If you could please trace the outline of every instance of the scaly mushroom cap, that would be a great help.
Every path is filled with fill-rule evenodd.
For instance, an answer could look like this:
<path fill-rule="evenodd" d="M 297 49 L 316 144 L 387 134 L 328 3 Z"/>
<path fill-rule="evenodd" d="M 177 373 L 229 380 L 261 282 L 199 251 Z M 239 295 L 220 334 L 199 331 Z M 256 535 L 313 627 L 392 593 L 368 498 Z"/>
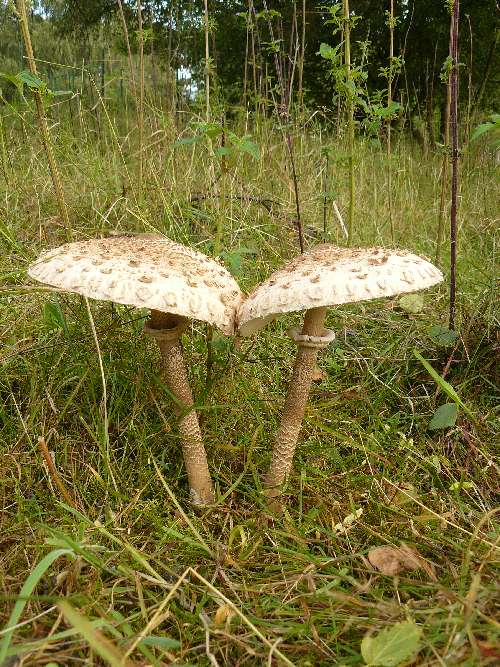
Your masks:
<path fill-rule="evenodd" d="M 416 291 L 439 283 L 443 278 L 442 273 L 426 259 L 404 250 L 391 250 L 380 248 L 340 248 L 333 245 L 320 245 L 296 258 L 272 274 L 269 279 L 258 286 L 240 306 L 237 318 L 240 336 L 249 336 L 262 328 L 282 313 L 368 300 Z"/>
<path fill-rule="evenodd" d="M 163 237 L 123 236 L 70 243 L 43 253 L 29 269 L 28 274 L 38 281 L 92 298 L 156 310 L 204 321 L 214 325 L 227 334 L 234 334 L 235 314 L 243 296 L 238 284 L 222 265 L 201 253 Z"/>

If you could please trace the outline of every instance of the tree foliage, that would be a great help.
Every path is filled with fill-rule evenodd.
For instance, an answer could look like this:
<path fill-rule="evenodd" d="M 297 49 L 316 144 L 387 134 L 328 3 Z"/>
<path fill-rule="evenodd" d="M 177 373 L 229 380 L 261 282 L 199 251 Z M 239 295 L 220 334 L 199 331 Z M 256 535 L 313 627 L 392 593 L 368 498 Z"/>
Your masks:
<path fill-rule="evenodd" d="M 243 83 L 246 75 L 249 98 L 253 93 L 253 77 L 259 80 L 259 95 L 277 85 L 275 55 L 280 52 L 287 73 L 294 72 L 296 84 L 302 19 L 302 2 L 296 0 L 210 0 L 210 46 L 214 91 L 225 104 L 241 104 Z M 424 108 L 430 95 L 436 108 L 444 104 L 446 93 L 439 76 L 448 54 L 449 26 L 450 21 L 448 3 L 443 0 L 395 0 L 395 53 L 401 66 L 394 79 L 393 99 L 399 102 L 403 97 L 410 110 Z M 204 50 L 202 3 L 191 0 L 142 0 L 146 51 L 155 51 L 160 67 L 189 70 L 199 88 L 203 88 Z M 477 100 L 490 113 L 497 110 L 498 93 L 494 74 L 498 69 L 498 29 L 493 24 L 496 7 L 495 0 L 461 0 L 461 72 L 470 71 L 472 101 Z M 48 23 L 58 36 L 71 35 L 76 48 L 84 49 L 89 34 L 98 33 L 118 50 L 125 52 L 125 44 L 117 16 L 118 6 L 115 0 L 44 0 L 33 5 L 32 21 Z M 367 90 L 374 91 L 384 87 L 384 71 L 389 66 L 387 58 L 389 31 L 386 13 L 380 0 L 351 0 L 351 13 L 359 18 L 352 27 L 352 61 L 363 66 Z M 304 66 L 304 85 L 306 104 L 328 108 L 332 107 L 332 88 L 328 80 L 328 62 L 319 55 L 321 43 L 338 48 L 342 34 L 334 34 L 328 19 L 336 0 L 307 0 L 306 35 Z M 11 60 L 19 60 L 20 45 L 6 1 L 1 6 L 3 38 L 0 48 L 0 55 Z M 133 49 L 137 47 L 136 0 L 122 0 Z M 460 89 L 462 102 L 469 96 L 467 81 L 462 73 L 463 83 Z"/>

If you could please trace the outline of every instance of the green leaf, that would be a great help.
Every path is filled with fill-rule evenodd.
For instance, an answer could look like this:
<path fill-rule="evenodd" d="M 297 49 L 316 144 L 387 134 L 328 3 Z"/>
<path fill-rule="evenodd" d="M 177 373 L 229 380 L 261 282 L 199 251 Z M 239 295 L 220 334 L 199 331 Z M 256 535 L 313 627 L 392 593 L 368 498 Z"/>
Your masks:
<path fill-rule="evenodd" d="M 142 645 L 156 647 L 162 649 L 175 649 L 180 647 L 180 642 L 174 639 L 167 637 L 148 636 L 141 639 L 139 643 Z"/>
<path fill-rule="evenodd" d="M 62 556 L 69 555 L 74 556 L 73 552 L 69 549 L 56 549 L 47 554 L 33 569 L 23 585 L 6 626 L 3 630 L 3 638 L 0 644 L 0 665 L 3 665 L 7 654 L 14 631 L 14 626 L 16 626 L 20 618 L 25 606 L 29 601 L 30 596 L 42 577 L 56 559 Z"/>
<path fill-rule="evenodd" d="M 385 667 L 395 667 L 412 656 L 419 648 L 419 644 L 422 632 L 420 628 L 414 623 L 409 621 L 395 624 L 394 626 L 384 629 L 377 636 L 369 635 L 365 636 L 361 644 L 361 653 L 367 665 Z"/>
<path fill-rule="evenodd" d="M 39 91 L 41 92 L 46 90 L 47 86 L 45 82 L 41 79 L 27 70 L 22 70 L 17 76 L 17 77 L 21 83 L 27 85 L 30 89 Z"/>
<path fill-rule="evenodd" d="M 227 265 L 230 272 L 233 276 L 237 276 L 240 272 L 243 258 L 244 255 L 250 255 L 255 254 L 255 251 L 251 249 L 244 246 L 242 246 L 229 252 L 222 252 L 220 256 L 224 263 Z"/>
<path fill-rule="evenodd" d="M 254 142 L 244 137 L 238 142 L 237 146 L 240 151 L 248 154 L 256 160 L 260 160 L 260 154 L 258 146 Z"/>
<path fill-rule="evenodd" d="M 337 59 L 339 47 L 334 48 L 329 45 L 325 43 L 321 43 L 320 47 L 319 54 L 322 58 L 332 61 L 334 61 Z"/>
<path fill-rule="evenodd" d="M 198 135 L 195 135 L 195 136 L 184 138 L 179 139 L 172 144 L 172 147 L 175 148 L 185 145 L 191 145 L 200 141 L 204 138 L 203 137 Z"/>
<path fill-rule="evenodd" d="M 210 138 L 213 139 L 223 134 L 225 130 L 223 126 L 218 123 L 211 122 L 207 123 L 198 123 L 198 129 L 201 134 Z"/>
<path fill-rule="evenodd" d="M 435 455 L 431 455 L 431 456 L 425 458 L 433 467 L 439 473 L 441 472 L 442 468 L 441 463 L 439 457 Z"/>
<path fill-rule="evenodd" d="M 445 403 L 437 408 L 429 425 L 430 430 L 436 430 L 448 428 L 454 426 L 458 415 L 458 407 L 456 403 Z"/>
<path fill-rule="evenodd" d="M 500 130 L 500 114 L 492 114 L 489 121 L 485 123 L 479 125 L 473 130 L 470 141 L 472 142 L 476 140 L 484 134 L 492 132 L 497 136 Z"/>
<path fill-rule="evenodd" d="M 216 149 L 215 148 L 214 154 L 218 156 L 219 157 L 224 157 L 230 155 L 231 151 L 230 150 L 227 146 L 221 146 Z"/>
<path fill-rule="evenodd" d="M 423 309 L 424 305 L 424 297 L 420 294 L 406 294 L 399 299 L 399 306 L 405 311 L 412 314 L 416 314 L 420 313 Z"/>
<path fill-rule="evenodd" d="M 12 75 L 7 73 L 1 72 L 0 73 L 0 78 L 13 84 L 22 96 L 24 85 L 20 80 L 18 76 L 19 75 Z"/>
<path fill-rule="evenodd" d="M 476 140 L 481 136 L 486 133 L 490 131 L 495 127 L 493 123 L 487 123 L 481 124 L 476 127 L 473 132 L 470 140 L 471 142 Z"/>
<path fill-rule="evenodd" d="M 45 323 L 49 329 L 54 329 L 58 328 L 63 330 L 66 333 L 68 333 L 68 329 L 64 314 L 59 304 L 54 302 L 46 302 L 44 306 L 43 317 Z"/>
<path fill-rule="evenodd" d="M 454 491 L 459 491 L 463 489 L 469 489 L 474 488 L 474 483 L 469 481 L 456 481 L 449 486 L 449 490 Z"/>
<path fill-rule="evenodd" d="M 419 360 L 429 373 L 432 378 L 445 393 L 471 417 L 474 418 L 474 414 L 463 402 L 453 387 L 437 373 L 433 367 L 424 359 L 415 348 L 413 351 L 415 357 Z"/>
<path fill-rule="evenodd" d="M 440 345 L 444 347 L 449 347 L 454 343 L 458 336 L 456 332 L 445 327 L 441 325 L 434 325 L 428 330 L 428 334 L 433 341 Z"/>

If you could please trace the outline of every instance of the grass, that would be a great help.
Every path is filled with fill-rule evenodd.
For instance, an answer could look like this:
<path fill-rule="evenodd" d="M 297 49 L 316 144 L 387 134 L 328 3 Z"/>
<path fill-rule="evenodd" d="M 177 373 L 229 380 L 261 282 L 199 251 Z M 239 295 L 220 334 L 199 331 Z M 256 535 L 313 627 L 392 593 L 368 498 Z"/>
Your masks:
<path fill-rule="evenodd" d="M 190 509 L 171 404 L 157 375 L 159 359 L 154 345 L 141 333 L 145 314 L 126 307 L 91 302 L 99 346 L 97 350 L 86 303 L 77 296 L 50 293 L 29 284 L 24 270 L 41 248 L 65 242 L 41 146 L 28 125 L 6 118 L 7 158 L 0 203 L 0 449 L 2 464 L 0 471 L 0 646 L 8 649 L 5 665 L 96 664 L 174 665 L 360 665 L 362 637 L 410 618 L 424 631 L 415 665 L 487 665 L 498 660 L 498 526 L 495 521 L 498 468 L 494 460 L 498 436 L 498 315 L 494 299 L 495 223 L 493 216 L 494 160 L 485 147 L 464 159 L 459 217 L 459 337 L 453 347 L 440 347 L 429 334 L 430 326 L 447 323 L 446 283 L 426 293 L 423 312 L 408 316 L 395 299 L 331 309 L 326 323 L 340 334 L 319 361 L 327 376 L 312 392 L 289 485 L 285 515 L 278 519 L 267 511 L 259 491 L 259 477 L 267 463 L 295 351 L 284 331 L 298 316 L 284 317 L 251 340 L 237 345 L 217 334 L 213 340 L 214 383 L 205 384 L 205 326 L 194 323 L 184 343 L 220 503 L 199 514 Z M 62 122 L 51 132 L 76 239 L 114 231 L 158 231 L 210 253 L 215 230 L 223 228 L 224 258 L 246 291 L 299 249 L 294 228 L 293 187 L 281 135 L 264 122 L 255 134 L 262 159 L 234 158 L 224 184 L 226 194 L 275 200 L 271 213 L 258 203 L 231 199 L 190 202 L 192 193 L 213 193 L 207 152 L 201 144 L 171 149 L 180 132 L 164 114 L 145 132 L 144 199 L 136 200 L 131 179 L 137 160 L 135 137 L 108 130 L 114 114 L 101 115 L 99 136 L 90 115 L 83 115 L 74 131 Z M 394 225 L 399 245 L 433 257 L 440 191 L 438 154 L 423 158 L 419 150 L 394 136 L 392 164 Z M 297 134 L 294 145 L 308 245 L 322 241 L 321 147 L 333 143 L 332 194 L 345 216 L 349 202 L 345 152 L 317 125 L 308 123 Z M 355 245 L 391 243 L 386 183 L 387 161 L 383 147 L 359 138 L 355 155 L 356 193 Z M 431 566 L 392 578 L 375 571 L 366 558 L 371 547 L 404 543 L 417 550 Z M 412 352 L 415 347 L 452 385 L 474 416 L 461 412 L 455 427 L 442 431 L 427 429 L 435 409 L 447 399 Z M 76 507 L 66 504 L 45 465 L 37 443 L 42 435 Z M 332 210 L 329 216 L 329 241 L 344 243 Z M 106 433 L 99 354 L 102 359 L 108 400 Z M 18 600 L 14 632 L 4 630 Z M 338 526 L 353 513 L 357 518 L 343 530 Z"/>

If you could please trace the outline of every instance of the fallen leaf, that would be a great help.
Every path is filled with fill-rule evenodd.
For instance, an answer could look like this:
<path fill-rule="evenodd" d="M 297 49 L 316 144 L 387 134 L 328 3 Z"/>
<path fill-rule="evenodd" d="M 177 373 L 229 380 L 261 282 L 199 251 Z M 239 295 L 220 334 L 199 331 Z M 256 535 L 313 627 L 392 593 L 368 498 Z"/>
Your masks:
<path fill-rule="evenodd" d="M 490 658 L 500 661 L 500 643 L 493 641 L 477 641 L 478 648 L 482 656 L 486 658 Z"/>
<path fill-rule="evenodd" d="M 399 300 L 398 305 L 405 311 L 411 314 L 416 314 L 420 313 L 423 309 L 424 305 L 424 297 L 420 294 L 408 294 L 403 296 Z"/>
<path fill-rule="evenodd" d="M 436 430 L 449 428 L 455 425 L 458 414 L 458 406 L 454 403 L 445 403 L 437 408 L 429 424 L 429 430 Z"/>
<path fill-rule="evenodd" d="M 348 527 L 356 521 L 363 513 L 363 508 L 359 508 L 353 513 L 346 516 L 342 522 L 338 523 L 333 526 L 333 532 L 338 533 L 346 533 Z"/>
<path fill-rule="evenodd" d="M 415 550 L 409 547 L 403 543 L 400 547 L 388 546 L 377 547 L 370 550 L 368 554 L 368 559 L 372 566 L 383 574 L 390 576 L 395 576 L 401 572 L 423 569 L 432 581 L 436 581 L 436 578 L 433 565 L 426 560 Z"/>
<path fill-rule="evenodd" d="M 231 619 L 232 616 L 234 616 L 234 612 L 229 605 L 225 604 L 220 606 L 215 614 L 214 619 L 214 625 L 217 627 L 222 625 L 227 619 Z"/>
<path fill-rule="evenodd" d="M 390 667 L 395 667 L 410 657 L 418 651 L 420 639 L 422 631 L 414 622 L 408 621 L 396 624 L 383 630 L 375 636 L 369 634 L 363 638 L 361 645 L 361 653 L 366 664 L 371 666 Z"/>

